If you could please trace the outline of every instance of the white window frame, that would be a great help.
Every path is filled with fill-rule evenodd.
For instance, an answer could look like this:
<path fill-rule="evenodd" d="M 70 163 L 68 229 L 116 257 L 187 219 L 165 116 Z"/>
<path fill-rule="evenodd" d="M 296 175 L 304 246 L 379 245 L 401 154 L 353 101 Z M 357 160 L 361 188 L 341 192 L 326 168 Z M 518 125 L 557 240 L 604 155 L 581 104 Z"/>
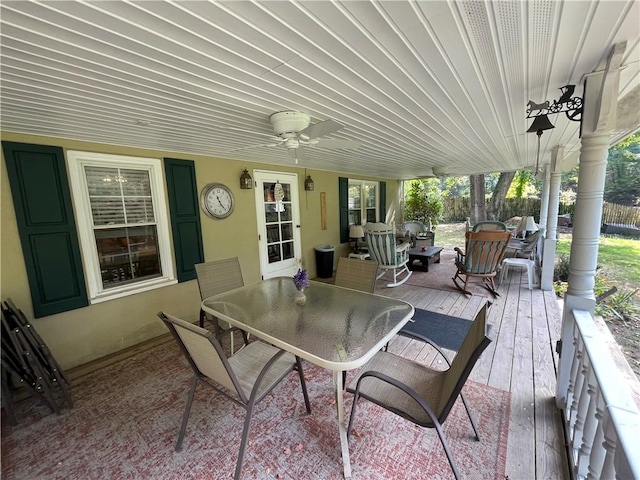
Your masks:
<path fill-rule="evenodd" d="M 165 193 L 162 163 L 160 159 L 116 155 L 77 151 L 67 151 L 66 156 L 81 251 L 90 303 L 98 303 L 178 283 L 174 271 L 173 258 L 170 239 L 169 218 Z M 125 285 L 104 289 L 97 249 L 87 182 L 84 173 L 84 166 L 121 168 L 147 170 L 149 174 L 158 239 L 158 246 L 162 272 L 162 276 Z"/>
<path fill-rule="evenodd" d="M 367 222 L 367 212 L 365 192 L 365 186 L 370 185 L 376 187 L 375 206 L 376 218 L 375 223 L 380 221 L 380 182 L 353 179 L 349 178 L 348 181 L 348 186 L 356 185 L 360 186 L 361 201 L 360 214 L 360 224 L 364 226 Z M 350 213 L 354 210 L 348 206 L 349 218 L 351 217 Z"/>

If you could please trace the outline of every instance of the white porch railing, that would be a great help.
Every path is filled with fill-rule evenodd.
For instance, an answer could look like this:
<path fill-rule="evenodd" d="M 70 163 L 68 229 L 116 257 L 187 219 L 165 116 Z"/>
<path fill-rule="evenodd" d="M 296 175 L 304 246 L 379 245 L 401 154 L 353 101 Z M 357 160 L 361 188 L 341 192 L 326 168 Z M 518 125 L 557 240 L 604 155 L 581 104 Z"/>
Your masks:
<path fill-rule="evenodd" d="M 640 412 L 633 398 L 628 378 L 622 375 L 612 356 L 609 342 L 604 339 L 591 314 L 585 311 L 574 310 L 566 315 L 573 323 L 573 338 L 562 338 L 562 356 L 571 360 L 569 379 L 565 392 L 558 392 L 558 398 L 567 399 L 560 404 L 563 410 L 567 438 L 574 476 L 578 479 L 640 479 Z"/>

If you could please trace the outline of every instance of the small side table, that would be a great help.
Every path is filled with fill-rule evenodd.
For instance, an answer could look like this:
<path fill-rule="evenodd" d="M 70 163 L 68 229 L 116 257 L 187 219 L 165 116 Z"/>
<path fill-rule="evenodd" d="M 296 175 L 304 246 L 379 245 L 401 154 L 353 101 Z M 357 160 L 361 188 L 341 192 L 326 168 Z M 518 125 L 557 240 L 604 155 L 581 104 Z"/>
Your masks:
<path fill-rule="evenodd" d="M 358 259 L 363 260 L 369 259 L 370 257 L 369 253 L 364 252 L 362 253 L 357 253 L 351 252 L 350 254 L 349 252 L 348 258 L 354 258 Z"/>

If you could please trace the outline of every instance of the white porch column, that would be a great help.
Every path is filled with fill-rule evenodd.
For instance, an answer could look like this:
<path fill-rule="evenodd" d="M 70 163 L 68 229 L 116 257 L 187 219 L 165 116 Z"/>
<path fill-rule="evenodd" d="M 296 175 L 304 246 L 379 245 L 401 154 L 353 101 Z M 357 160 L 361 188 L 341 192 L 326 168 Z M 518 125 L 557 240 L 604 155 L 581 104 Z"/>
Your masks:
<path fill-rule="evenodd" d="M 587 311 L 593 315 L 595 304 L 595 296 L 593 291 L 598 254 L 598 245 L 601 223 L 604 185 L 609 143 L 616 124 L 616 112 L 619 89 L 620 67 L 626 46 L 626 41 L 615 45 L 610 53 L 604 70 L 587 75 L 584 86 L 582 122 L 582 142 L 579 162 L 580 168 L 573 226 L 568 288 L 565 298 L 561 336 L 562 346 L 558 375 L 556 400 L 560 407 L 563 403 L 569 380 L 572 359 L 574 355 L 572 343 L 573 339 L 570 312 L 575 309 Z"/>
<path fill-rule="evenodd" d="M 559 145 L 553 148 L 551 164 L 549 166 L 548 184 L 548 213 L 545 226 L 545 234 L 541 273 L 541 289 L 549 291 L 553 289 L 553 279 L 557 240 L 557 220 L 559 205 L 559 193 L 561 176 L 561 172 L 557 171 L 557 165 L 560 165 L 564 154 L 564 146 Z"/>

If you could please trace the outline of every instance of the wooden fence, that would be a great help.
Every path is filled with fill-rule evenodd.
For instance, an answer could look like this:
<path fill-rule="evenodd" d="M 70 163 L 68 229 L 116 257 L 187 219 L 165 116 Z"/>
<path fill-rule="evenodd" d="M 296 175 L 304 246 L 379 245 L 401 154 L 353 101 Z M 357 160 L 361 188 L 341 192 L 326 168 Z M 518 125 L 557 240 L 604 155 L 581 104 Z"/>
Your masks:
<path fill-rule="evenodd" d="M 640 226 L 640 208 L 608 203 L 604 202 L 602 216 L 602 223 Z M 539 220 L 540 205 L 540 199 L 534 198 L 506 198 L 502 213 L 499 220 L 505 221 L 513 217 L 530 216 L 534 216 L 536 220 Z M 444 202 L 443 217 L 442 221 L 446 223 L 464 222 L 470 215 L 470 200 L 466 197 L 445 198 Z M 568 213 L 573 216 L 574 212 L 574 204 L 566 204 L 560 203 L 558 214 L 561 215 Z"/>

